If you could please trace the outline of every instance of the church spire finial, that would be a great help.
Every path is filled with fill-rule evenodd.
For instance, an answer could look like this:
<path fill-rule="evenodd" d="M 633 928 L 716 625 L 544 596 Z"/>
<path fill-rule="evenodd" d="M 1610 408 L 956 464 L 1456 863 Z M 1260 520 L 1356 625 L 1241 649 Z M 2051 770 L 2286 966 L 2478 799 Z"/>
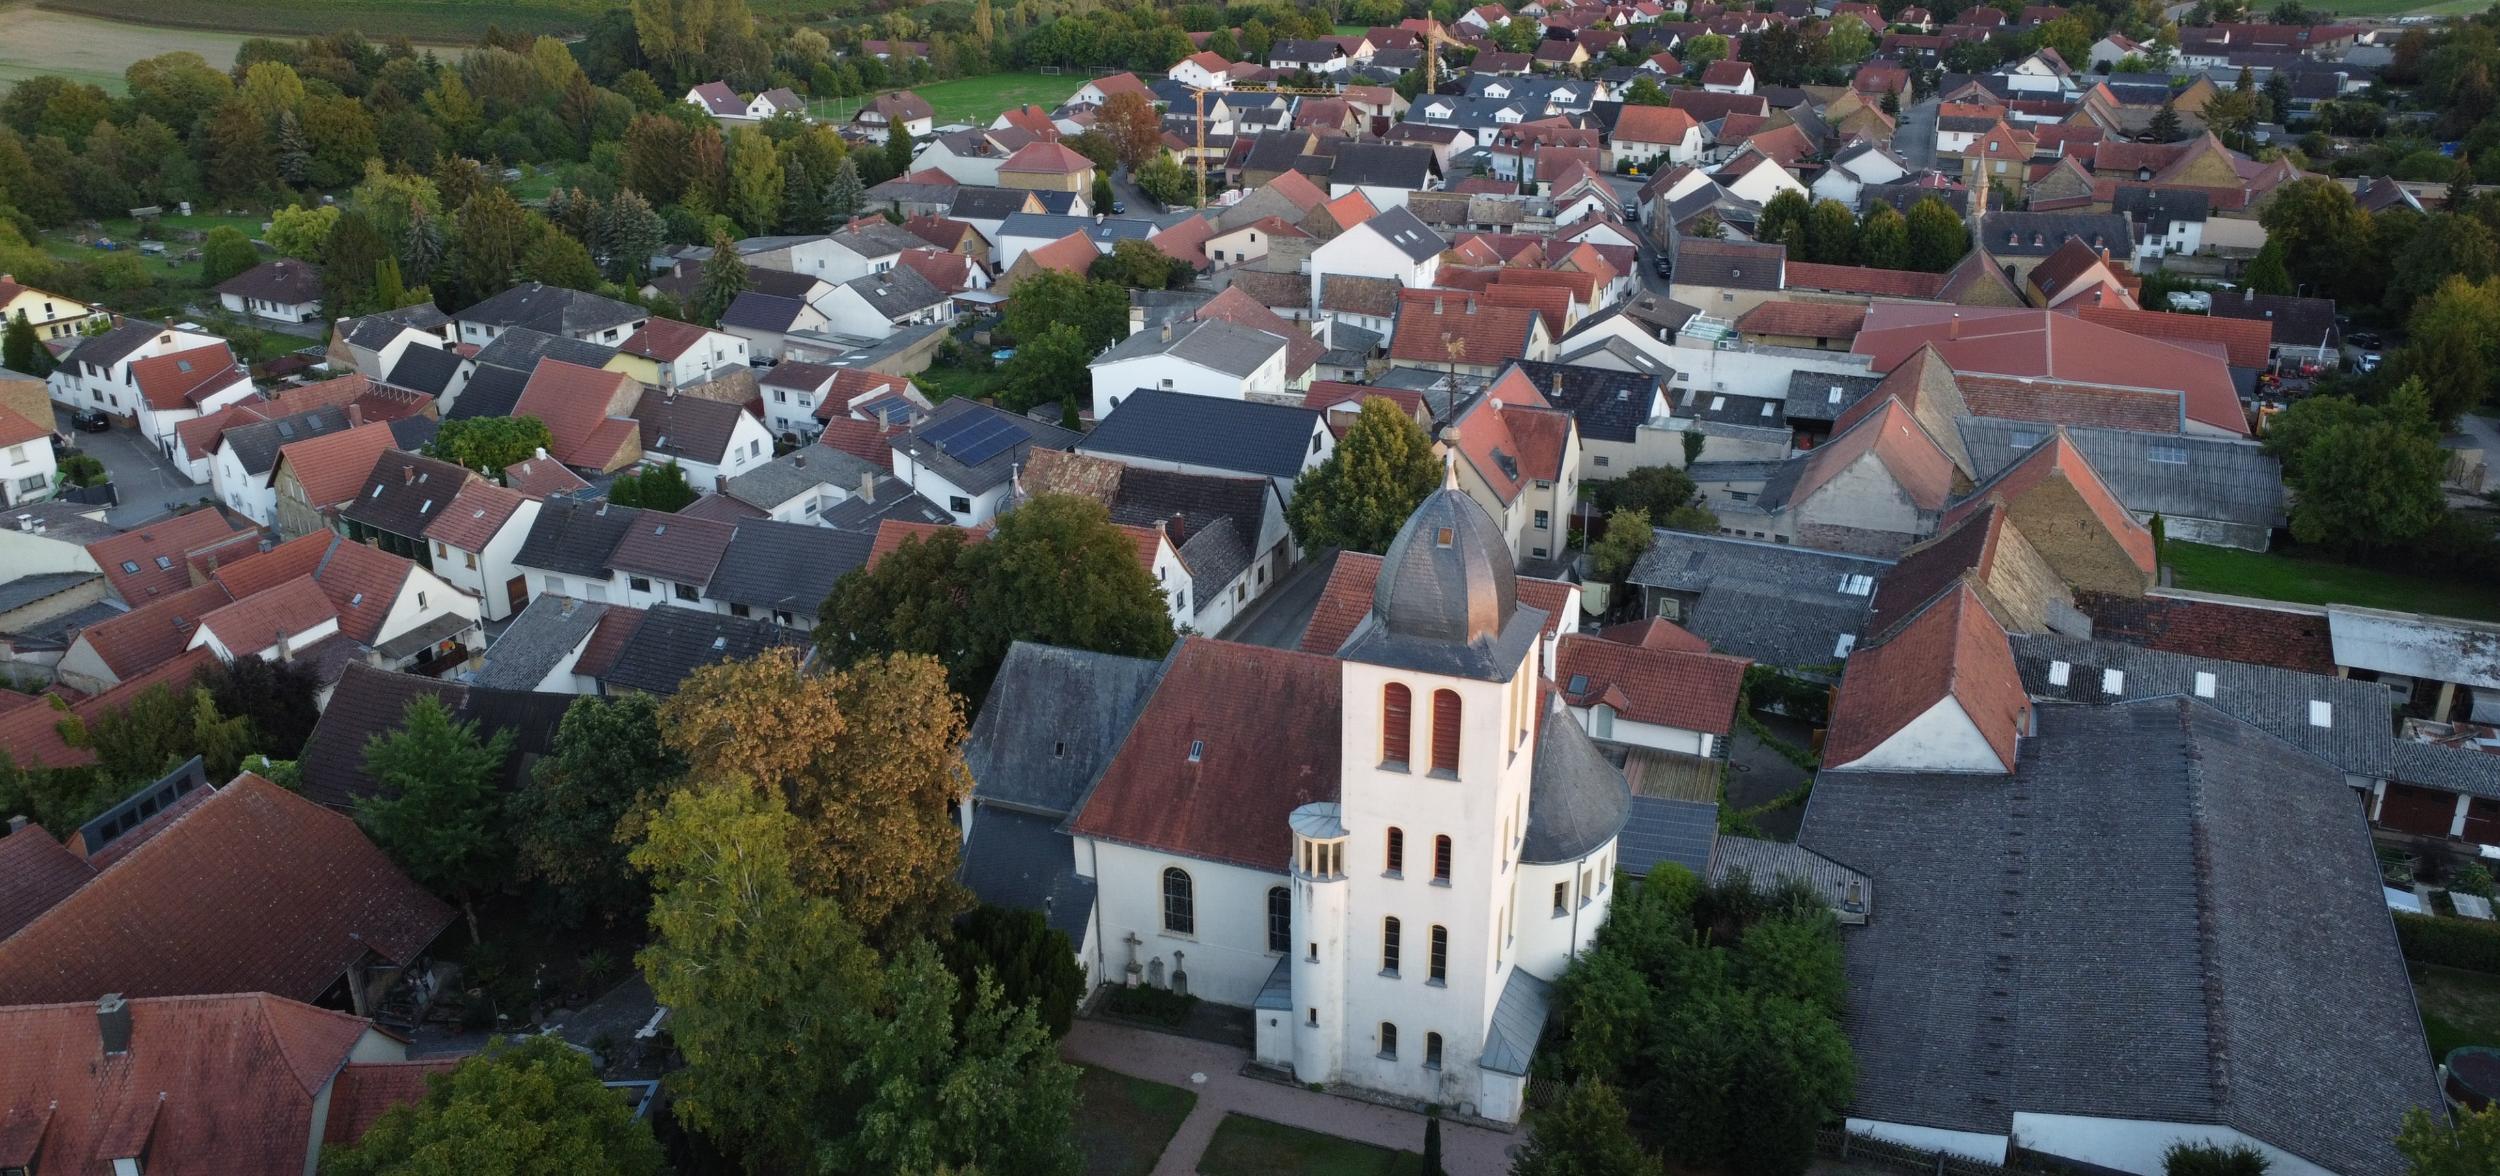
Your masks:
<path fill-rule="evenodd" d="M 1456 452 L 1455 447 L 1445 451 L 1444 458 L 1445 470 L 1442 488 L 1452 490 L 1459 489 L 1455 473 L 1456 463 Z"/>

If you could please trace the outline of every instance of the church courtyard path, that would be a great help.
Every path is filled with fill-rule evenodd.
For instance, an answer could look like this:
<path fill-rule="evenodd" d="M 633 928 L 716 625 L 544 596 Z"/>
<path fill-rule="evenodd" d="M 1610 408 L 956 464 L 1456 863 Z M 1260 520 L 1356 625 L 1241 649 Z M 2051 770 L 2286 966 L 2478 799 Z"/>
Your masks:
<path fill-rule="evenodd" d="M 1425 1131 L 1423 1115 L 1241 1075 L 1249 1056 L 1241 1049 L 1098 1020 L 1079 1018 L 1061 1043 L 1066 1059 L 1197 1092 L 1198 1102 L 1174 1135 L 1154 1170 L 1154 1176 L 1196 1176 L 1198 1161 L 1226 1113 L 1236 1113 L 1398 1150 L 1420 1151 Z M 1524 1143 L 1525 1137 L 1446 1121 L 1443 1126 L 1444 1166 L 1450 1176 L 1502 1176 L 1509 1171 L 1509 1148 Z M 1192 1073 L 1205 1075 L 1204 1084 L 1192 1084 Z"/>

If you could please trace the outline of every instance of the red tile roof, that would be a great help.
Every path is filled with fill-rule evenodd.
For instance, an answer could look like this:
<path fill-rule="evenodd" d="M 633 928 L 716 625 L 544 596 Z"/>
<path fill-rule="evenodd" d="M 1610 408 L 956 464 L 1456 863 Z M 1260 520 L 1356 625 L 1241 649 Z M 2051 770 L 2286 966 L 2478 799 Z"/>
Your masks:
<path fill-rule="evenodd" d="M 236 363 L 229 345 L 222 341 L 134 361 L 130 366 L 130 377 L 141 395 L 151 407 L 161 411 L 197 408 L 201 400 L 249 377 Z"/>
<path fill-rule="evenodd" d="M 131 611 L 88 626 L 79 633 L 78 641 L 88 645 L 118 679 L 132 677 L 181 653 L 205 614 L 233 600 L 223 585 L 213 582 L 163 596 Z"/>
<path fill-rule="evenodd" d="M 223 564 L 210 574 L 235 600 L 247 597 L 299 577 L 308 576 L 318 571 L 330 550 L 340 539 L 334 532 L 316 531 L 279 544 L 267 550 Z"/>
<path fill-rule="evenodd" d="M 338 614 L 342 634 L 367 646 L 377 644 L 383 626 L 416 566 L 413 561 L 375 547 L 341 540 L 330 550 L 316 578 L 322 591 Z"/>
<path fill-rule="evenodd" d="M 1123 744 L 1069 825 L 1071 833 L 1258 869 L 1273 869 L 1290 854 L 1289 813 L 1304 803 L 1335 801 L 1339 795 L 1341 705 L 1339 664 L 1331 657 L 1189 637 L 1183 640 Z"/>
<path fill-rule="evenodd" d="M 530 500 L 543 500 L 551 495 L 586 489 L 589 484 L 562 463 L 550 457 L 528 459 L 506 467 L 503 474 L 506 485 Z"/>
<path fill-rule="evenodd" d="M 1621 623 L 1601 629 L 1597 635 L 1607 641 L 1644 649 L 1692 652 L 1710 652 L 1710 647 L 1706 641 L 1674 623 L 1660 618 Z"/>
<path fill-rule="evenodd" d="M 246 772 L 0 945 L 0 1005 L 93 999 L 93 994 L 120 992 L 132 997 L 225 992 L 268 992 L 294 999 L 315 1000 L 369 952 L 397 964 L 413 960 L 451 923 L 455 912 L 407 879 L 349 818 Z"/>
<path fill-rule="evenodd" d="M 1863 457 L 1873 455 L 1915 506 L 1924 511 L 1942 510 L 1955 487 L 1956 468 L 1948 455 L 1905 406 L 1889 398 L 1873 412 L 1809 453 L 1788 501 L 1792 507 L 1801 503 Z"/>
<path fill-rule="evenodd" d="M 933 524 L 887 519 L 880 521 L 866 565 L 873 570 L 885 557 L 911 541 L 928 539 L 942 533 L 954 533 L 966 546 L 982 542 L 989 536 L 986 529 L 961 528 L 948 524 Z"/>
<path fill-rule="evenodd" d="M 1065 237 L 1027 251 L 1018 263 L 1030 258 L 1034 265 L 1042 269 L 1083 276 L 1102 254 L 1090 238 L 1082 231 L 1073 231 Z"/>
<path fill-rule="evenodd" d="M 2156 571 L 2157 557 L 2149 530 L 2126 510 L 2062 429 L 1976 489 L 1970 497 L 1947 512 L 1941 526 L 1950 526 L 1982 507 L 1985 502 L 1999 499 L 2019 511 L 2021 500 L 2043 487 L 2068 486 L 2100 522 L 2129 559 L 2148 577 Z"/>
<path fill-rule="evenodd" d="M 1613 129 L 1613 141 L 1618 145 L 1628 143 L 1680 145 L 1689 133 L 1698 128 L 1698 121 L 1689 112 L 1669 107 L 1639 105 L 1625 105 Z"/>
<path fill-rule="evenodd" d="M 906 250 L 898 255 L 896 263 L 919 275 L 941 291 L 952 294 L 972 288 L 972 277 L 979 264 L 965 254 L 932 248 Z"/>
<path fill-rule="evenodd" d="M 122 712 L 141 694 L 160 684 L 178 692 L 185 689 L 200 671 L 215 663 L 214 655 L 204 650 L 189 650 L 165 661 L 97 695 L 72 703 L 59 694 L 54 696 L 67 706 L 67 714 L 52 701 L 36 706 L 20 706 L 0 713 L 0 743 L 21 767 L 69 768 L 93 764 L 97 758 L 91 749 L 70 745 L 59 730 L 64 720 L 73 717 L 90 723 L 101 717 Z"/>
<path fill-rule="evenodd" d="M 38 824 L 30 824 L 0 839 L 0 941 L 5 939 L 87 883 L 95 874 L 94 868 Z"/>
<path fill-rule="evenodd" d="M 1864 294 L 1870 296 L 1913 299 L 1935 299 L 1943 288 L 1945 274 L 1802 262 L 1791 259 L 1786 265 L 1785 278 L 1787 288 Z"/>
<path fill-rule="evenodd" d="M 273 479 L 281 472 L 291 468 L 308 504 L 321 510 L 338 506 L 357 495 L 381 454 L 396 447 L 394 434 L 388 423 L 376 422 L 291 443 L 280 448 Z"/>
<path fill-rule="evenodd" d="M 1866 316 L 1866 309 L 1863 305 L 1772 300 L 1761 303 L 1738 318 L 1736 326 L 1741 333 L 1846 340 L 1857 334 Z"/>
<path fill-rule="evenodd" d="M 9 1092 L 14 1112 L 0 1127 L 0 1165 L 23 1167 L 40 1145 L 44 1172 L 108 1172 L 114 1159 L 144 1159 L 147 1172 L 231 1176 L 301 1171 L 305 1164 L 316 1099 L 371 1028 L 362 1018 L 260 993 L 129 1000 L 130 1048 L 117 1056 L 103 1054 L 94 997 L 0 1009 L 0 1086 Z"/>
<path fill-rule="evenodd" d="M 2250 432 L 2235 384 L 2221 356 L 2159 342 L 2070 315 L 2046 311 L 1888 303 L 1873 305 L 1852 350 L 1871 357 L 1876 370 L 1888 371 L 1920 346 L 1932 344 L 1958 373 L 2171 393 L 2179 402 L 2186 418 L 2243 436 Z M 2048 419 L 2031 412 L 1995 413 L 1973 404 L 1979 412 L 2025 419 Z M 2178 431 L 2175 411 L 2172 425 L 2159 431 Z"/>
<path fill-rule="evenodd" d="M 1349 229 L 1378 215 L 1378 210 L 1368 196 L 1358 189 L 1329 201 L 1325 205 L 1328 216 L 1342 229 Z"/>
<path fill-rule="evenodd" d="M 1490 367 L 1528 354 L 1538 314 L 1526 308 L 1488 305 L 1465 291 L 1403 290 L 1390 358 L 1435 365 L 1452 363 L 1454 343 L 1456 363 Z"/>
<path fill-rule="evenodd" d="M 1940 597 L 1883 643 L 1852 654 L 1835 698 L 1822 761 L 1837 768 L 1861 759 L 1939 703 L 1952 699 L 1974 724 L 2006 771 L 2012 770 L 2029 706 L 2006 635 L 1967 585 Z"/>
<path fill-rule="evenodd" d="M 2119 641 L 2160 651 L 2333 676 L 2338 673 L 2328 622 L 2323 609 L 2266 602 L 2233 602 L 2149 594 L 2138 598 L 2102 593 L 2077 593 L 2077 606 L 2093 619 L 2095 638 Z"/>
<path fill-rule="evenodd" d="M 464 484 L 443 511 L 426 527 L 424 538 L 470 553 L 480 552 L 529 498 L 519 492 L 482 479 L 472 479 Z"/>
<path fill-rule="evenodd" d="M 625 646 L 639 628 L 647 613 L 640 607 L 611 605 L 601 617 L 583 646 L 574 670 L 577 675 L 594 679 L 604 678 Z"/>
<path fill-rule="evenodd" d="M 412 1061 L 352 1062 L 341 1068 L 333 1085 L 323 1137 L 324 1146 L 347 1145 L 361 1139 L 383 1113 L 397 1106 L 418 1104 L 427 1096 L 429 1077 L 448 1073 L 463 1061 L 459 1058 L 432 1058 Z"/>
<path fill-rule="evenodd" d="M 1729 734 L 1749 659 L 1702 652 L 1628 644 L 1596 636 L 1566 634 L 1559 642 L 1555 674 L 1566 700 L 1575 707 L 1611 706 L 1622 719 L 1720 735 Z"/>
<path fill-rule="evenodd" d="M 1985 577 L 1992 566 L 2005 522 L 2005 510 L 1993 501 L 1966 515 L 1933 537 L 1914 546 L 1878 581 L 1863 634 L 1870 645 L 1880 641 L 1899 623 L 1916 614 L 1948 586 L 1960 582 L 1967 576 Z"/>
<path fill-rule="evenodd" d="M 245 399 L 208 414 L 178 422 L 175 427 L 176 434 L 183 444 L 185 456 L 192 460 L 201 460 L 213 454 L 219 446 L 224 430 L 271 418 L 262 411 L 268 404 Z M 0 444 L 15 443 L 0 436 Z"/>
<path fill-rule="evenodd" d="M 149 522 L 117 536 L 88 544 L 86 549 L 119 597 L 136 607 L 187 588 L 191 585 L 188 556 L 232 539 L 240 531 L 214 508 Z"/>
<path fill-rule="evenodd" d="M 898 423 L 882 429 L 874 422 L 843 416 L 835 416 L 825 420 L 824 429 L 817 439 L 819 443 L 873 462 L 882 469 L 892 470 L 893 439 L 908 432 L 908 426 Z"/>
<path fill-rule="evenodd" d="M 1093 167 L 1092 161 L 1080 153 L 1054 140 L 1044 140 L 1028 144 L 1000 163 L 998 170 L 1003 175 L 1011 173 L 1041 174 L 1054 176 L 1075 175 L 1090 171 Z M 1107 79 L 1096 79 L 1098 84 Z"/>
<path fill-rule="evenodd" d="M 1302 406 L 1323 411 L 1339 405 L 1354 405 L 1359 409 L 1360 404 L 1371 399 L 1385 399 L 1396 405 L 1401 412 L 1412 418 L 1427 411 L 1421 394 L 1411 390 L 1344 383 L 1333 381 L 1314 381 L 1306 391 Z"/>
<path fill-rule="evenodd" d="M 1334 656 L 1369 610 L 1381 563 L 1381 556 L 1356 552 L 1341 552 L 1297 645 L 1301 652 Z M 1542 633 L 1549 639 L 1559 631 L 1576 627 L 1579 618 L 1569 615 L 1574 586 L 1563 582 L 1520 575 L 1517 580 L 1519 602 L 1549 614 Z"/>
<path fill-rule="evenodd" d="M 2271 325 L 2265 321 L 2114 307 L 2082 306 L 2076 312 L 2083 320 L 2143 337 L 2184 344 L 2209 344 L 2223 346 L 2230 367 L 2263 368 L 2268 364 L 2271 341 Z"/>
<path fill-rule="evenodd" d="M 339 619 L 326 596 L 310 576 L 304 576 L 230 603 L 203 616 L 198 626 L 234 656 L 249 656 L 274 646 L 282 647 L 282 656 L 311 643 L 303 638 L 311 629 Z"/>
<path fill-rule="evenodd" d="M 698 345 L 710 331 L 695 324 L 654 316 L 619 345 L 618 350 L 626 354 L 659 361 L 671 361 Z"/>
<path fill-rule="evenodd" d="M 1280 336 L 1286 341 L 1288 378 L 1298 378 L 1316 363 L 1327 350 L 1304 325 L 1289 322 L 1241 290 L 1229 287 L 1192 313 L 1196 319 L 1221 319 L 1234 325 Z"/>
<path fill-rule="evenodd" d="M 638 397 L 639 385 L 628 375 L 551 359 L 541 360 L 516 403 L 513 415 L 536 417 L 546 425 L 551 436 L 550 454 L 567 465 L 603 471 L 616 469 L 627 460 L 627 449 L 639 442 L 637 425 L 627 415 Z"/>

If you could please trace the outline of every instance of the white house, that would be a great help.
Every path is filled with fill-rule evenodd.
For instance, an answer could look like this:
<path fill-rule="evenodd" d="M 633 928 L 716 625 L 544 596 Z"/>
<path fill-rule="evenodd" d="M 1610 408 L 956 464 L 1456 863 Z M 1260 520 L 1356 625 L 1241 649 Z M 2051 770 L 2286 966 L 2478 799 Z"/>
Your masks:
<path fill-rule="evenodd" d="M 736 476 L 770 461 L 773 455 L 773 438 L 763 422 L 738 404 L 646 390 L 633 409 L 646 467 L 673 462 L 683 470 L 688 482 L 698 493 L 713 493 L 722 479 Z"/>
<path fill-rule="evenodd" d="M 50 439 L 54 435 L 49 421 L 38 422 L 16 412 L 0 407 L 0 505 L 15 507 L 50 498 L 54 494 L 57 467 Z"/>
<path fill-rule="evenodd" d="M 622 342 L 606 369 L 626 373 L 646 384 L 669 392 L 705 383 L 727 374 L 749 369 L 751 341 L 739 335 L 664 318 L 652 318 Z"/>
<path fill-rule="evenodd" d="M 1611 148 L 1616 164 L 1638 163 L 1653 171 L 1660 161 L 1670 164 L 1686 164 L 1698 158 L 1705 146 L 1700 123 L 1688 112 L 1670 107 L 1628 105 L 1623 107 L 1612 135 Z"/>
<path fill-rule="evenodd" d="M 214 346 L 222 347 L 225 341 L 191 326 L 160 325 L 139 321 L 124 321 L 104 333 L 84 338 L 63 359 L 47 379 L 47 392 L 55 403 L 72 410 L 94 408 L 136 422 L 141 400 L 131 370 L 135 363 L 153 357 Z"/>
<path fill-rule="evenodd" d="M 1745 95 L 1755 93 L 1756 78 L 1750 63 L 1733 60 L 1721 60 L 1710 65 L 1701 75 L 1704 90 L 1709 92 Z"/>
<path fill-rule="evenodd" d="M 1410 210 L 1396 206 L 1362 222 L 1313 249 L 1308 260 L 1314 303 L 1324 301 L 1327 279 L 1333 275 L 1390 279 L 1407 288 L 1430 288 L 1437 284 L 1441 256 L 1449 243 Z"/>
<path fill-rule="evenodd" d="M 717 119 L 743 119 L 747 117 L 747 105 L 725 82 L 715 81 L 693 86 L 682 99 Z"/>
<path fill-rule="evenodd" d="M 949 322 L 955 317 L 952 297 L 908 267 L 897 266 L 881 272 L 864 275 L 838 284 L 814 305 L 824 314 L 832 332 L 868 339 L 884 339 L 902 327 Z"/>
<path fill-rule="evenodd" d="M 942 172 L 960 185 L 975 187 L 998 187 L 998 168 L 1010 153 L 991 140 L 985 132 L 976 129 L 950 132 L 931 137 L 912 161 L 912 172 L 932 170 Z"/>
<path fill-rule="evenodd" d="M 1867 185 L 1888 184 L 1904 179 L 1910 172 L 1904 161 L 1879 145 L 1861 140 L 1839 151 L 1809 189 L 1814 200 L 1834 200 L 1855 209 L 1860 193 Z"/>
<path fill-rule="evenodd" d="M 1167 77 L 1198 91 L 1228 91 L 1234 85 L 1229 71 L 1231 63 L 1217 54 L 1202 51 L 1185 58 L 1167 71 Z"/>
<path fill-rule="evenodd" d="M 1013 492 L 1015 475 L 1036 448 L 1065 450 L 1076 444 L 1080 434 L 959 396 L 941 403 L 925 420 L 893 440 L 891 466 L 894 477 L 948 513 L 958 526 L 976 526 L 989 522 Z"/>
<path fill-rule="evenodd" d="M 1287 339 L 1272 333 L 1239 326 L 1220 318 L 1181 320 L 1133 333 L 1091 361 L 1092 409 L 1098 421 L 1110 415 L 1119 402 L 1137 389 L 1154 389 L 1239 400 L 1259 395 L 1282 396 L 1286 386 Z"/>
<path fill-rule="evenodd" d="M 1769 157 L 1748 149 L 1717 170 L 1713 178 L 1732 195 L 1756 204 L 1764 204 L 1783 191 L 1793 191 L 1808 196 L 1808 190 L 1788 169 Z"/>
<path fill-rule="evenodd" d="M 315 322 L 319 314 L 322 287 L 320 270 L 311 264 L 294 258 L 281 258 L 263 263 L 214 287 L 223 307 L 230 313 L 291 323 Z"/>
<path fill-rule="evenodd" d="M 759 121 L 783 114 L 804 116 L 806 112 L 806 103 L 788 88 L 776 88 L 760 93 L 746 105 L 744 113 L 746 118 Z"/>
<path fill-rule="evenodd" d="M 449 504 L 428 523 L 422 537 L 430 546 L 432 571 L 453 587 L 478 599 L 484 620 L 503 621 L 525 607 L 529 599 L 525 575 L 514 562 L 541 508 L 541 503 L 481 477 L 465 482 Z"/>
<path fill-rule="evenodd" d="M 1695 758 L 1711 758 L 1730 734 L 1748 660 L 1709 652 L 1707 643 L 1663 619 L 1653 618 L 1614 626 L 1595 634 L 1565 634 L 1559 642 L 1554 676 L 1573 714 L 1595 739 Z"/>

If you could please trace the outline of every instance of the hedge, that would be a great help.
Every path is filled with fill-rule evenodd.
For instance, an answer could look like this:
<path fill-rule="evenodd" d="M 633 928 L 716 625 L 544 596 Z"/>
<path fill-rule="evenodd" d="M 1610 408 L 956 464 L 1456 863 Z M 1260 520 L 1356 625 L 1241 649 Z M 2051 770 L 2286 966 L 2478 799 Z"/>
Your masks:
<path fill-rule="evenodd" d="M 2410 960 L 2485 973 L 2500 974 L 2500 923 L 2397 912 L 2394 917 L 2403 953 Z"/>

